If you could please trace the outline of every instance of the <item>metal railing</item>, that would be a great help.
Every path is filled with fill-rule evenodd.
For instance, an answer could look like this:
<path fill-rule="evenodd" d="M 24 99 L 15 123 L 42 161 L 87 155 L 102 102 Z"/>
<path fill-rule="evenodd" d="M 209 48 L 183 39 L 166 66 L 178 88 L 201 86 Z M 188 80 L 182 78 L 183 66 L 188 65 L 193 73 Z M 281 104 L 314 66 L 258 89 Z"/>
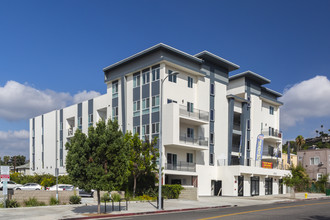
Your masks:
<path fill-rule="evenodd" d="M 195 145 L 204 146 L 208 146 L 208 138 L 202 137 L 196 138 L 188 137 L 185 135 L 180 135 L 180 142 L 183 143 Z"/>
<path fill-rule="evenodd" d="M 187 110 L 187 106 L 180 105 L 179 113 L 180 115 L 188 117 L 205 121 L 208 121 L 209 119 L 209 112 L 197 109 L 194 108 L 193 111 L 189 111 Z"/>
<path fill-rule="evenodd" d="M 170 163 L 166 163 L 165 165 L 165 169 L 168 170 L 186 171 L 191 172 L 196 172 L 196 163 L 190 163 L 182 161 L 178 161 L 180 162 L 177 162 L 177 164 Z"/>
<path fill-rule="evenodd" d="M 266 162 L 267 161 L 262 161 L 258 160 L 258 161 L 250 159 L 251 160 L 245 159 L 244 160 L 244 164 L 240 164 L 240 160 L 237 158 L 233 158 L 231 159 L 231 163 L 232 164 L 228 165 L 228 159 L 218 159 L 217 161 L 217 165 L 220 166 L 233 166 L 237 165 L 244 166 L 258 167 L 262 168 L 266 168 L 264 163 L 264 167 L 262 162 Z M 272 167 L 266 167 L 269 169 L 279 169 L 284 170 L 285 168 L 285 166 L 283 166 L 283 162 L 279 160 L 279 161 L 272 162 Z"/>
<path fill-rule="evenodd" d="M 278 138 L 282 138 L 282 132 L 281 132 L 276 129 L 271 129 L 265 130 L 266 129 L 262 130 L 262 134 L 266 136 L 276 137 Z"/>

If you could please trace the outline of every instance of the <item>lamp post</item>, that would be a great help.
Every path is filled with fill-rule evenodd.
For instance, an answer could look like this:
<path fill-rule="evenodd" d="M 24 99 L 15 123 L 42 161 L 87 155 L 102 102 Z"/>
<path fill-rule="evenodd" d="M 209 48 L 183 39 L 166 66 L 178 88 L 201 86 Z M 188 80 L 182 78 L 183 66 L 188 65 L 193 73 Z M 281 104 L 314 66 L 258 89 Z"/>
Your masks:
<path fill-rule="evenodd" d="M 170 73 L 163 79 L 161 79 L 161 91 L 160 96 L 161 100 L 160 101 L 160 119 L 159 144 L 159 186 L 158 205 L 158 209 L 161 210 L 162 208 L 162 199 L 161 201 L 162 195 L 162 147 L 163 149 L 162 142 L 162 114 L 163 96 L 163 84 L 168 77 L 171 76 L 176 76 L 180 73 L 176 71 Z"/>

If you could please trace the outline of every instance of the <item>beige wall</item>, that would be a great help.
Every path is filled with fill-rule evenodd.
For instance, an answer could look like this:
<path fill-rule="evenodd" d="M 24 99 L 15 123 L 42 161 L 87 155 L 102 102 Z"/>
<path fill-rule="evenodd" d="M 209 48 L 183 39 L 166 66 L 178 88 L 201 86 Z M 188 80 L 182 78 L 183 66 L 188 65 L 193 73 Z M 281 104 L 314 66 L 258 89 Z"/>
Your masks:
<path fill-rule="evenodd" d="M 23 206 L 24 206 L 24 200 L 29 200 L 29 198 L 31 198 L 35 197 L 39 202 L 44 202 L 48 206 L 51 198 L 52 197 L 56 198 L 56 191 L 50 191 L 36 190 L 30 191 L 14 190 L 14 195 L 13 193 L 12 199 L 14 199 L 18 202 Z M 59 191 L 59 198 L 60 204 L 69 204 L 69 200 L 70 196 L 74 195 L 74 191 Z"/>
<path fill-rule="evenodd" d="M 282 160 L 284 169 L 288 170 L 292 164 L 293 165 L 296 167 L 298 163 L 297 156 L 298 155 L 290 154 L 290 164 L 288 164 L 288 155 L 286 153 L 282 153 Z"/>

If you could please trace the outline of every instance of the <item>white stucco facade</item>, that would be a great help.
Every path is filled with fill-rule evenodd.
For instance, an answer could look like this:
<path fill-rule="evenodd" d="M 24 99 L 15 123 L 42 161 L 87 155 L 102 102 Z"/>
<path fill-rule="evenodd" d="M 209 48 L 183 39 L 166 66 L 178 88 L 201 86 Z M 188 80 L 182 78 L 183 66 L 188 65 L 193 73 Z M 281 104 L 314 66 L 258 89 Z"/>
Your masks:
<path fill-rule="evenodd" d="M 206 51 L 193 56 L 163 44 L 159 44 L 103 69 L 104 70 L 107 93 L 93 99 L 44 114 L 30 119 L 30 163 L 31 173 L 47 173 L 54 174 L 57 166 L 61 175 L 66 174 L 65 165 L 66 152 L 64 144 L 72 138 L 77 128 L 86 134 L 89 126 L 95 126 L 97 121 L 117 118 L 123 132 L 130 131 L 139 133 L 142 140 L 150 139 L 159 136 L 159 126 L 162 126 L 162 164 L 164 168 L 162 184 L 178 184 L 198 188 L 198 195 L 203 196 L 217 195 L 240 196 L 260 195 L 285 193 L 285 187 L 280 187 L 281 178 L 290 172 L 281 169 L 281 157 L 278 152 L 281 152 L 282 135 L 279 131 L 279 109 L 282 104 L 276 99 L 281 95 L 264 87 L 270 80 L 249 71 L 229 77 L 229 72 L 238 69 L 239 66 Z M 264 134 L 264 147 L 262 161 L 255 161 L 256 141 L 258 134 Z M 160 120 L 160 108 L 162 108 L 162 120 Z M 173 72 L 178 73 L 176 77 L 170 74 Z"/>

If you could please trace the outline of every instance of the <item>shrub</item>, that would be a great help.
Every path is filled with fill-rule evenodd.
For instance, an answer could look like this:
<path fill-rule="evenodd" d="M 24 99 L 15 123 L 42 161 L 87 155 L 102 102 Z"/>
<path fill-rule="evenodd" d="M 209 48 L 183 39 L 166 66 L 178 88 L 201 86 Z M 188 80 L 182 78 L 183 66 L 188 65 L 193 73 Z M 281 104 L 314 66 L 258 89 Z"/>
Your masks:
<path fill-rule="evenodd" d="M 169 199 L 177 199 L 179 196 L 181 192 L 181 191 L 183 188 L 182 186 L 178 184 L 173 184 L 175 185 L 164 185 L 162 188 L 162 196 Z"/>
<path fill-rule="evenodd" d="M 114 193 L 114 195 L 113 193 L 111 197 L 114 201 L 115 202 L 119 202 L 121 198 L 121 197 L 118 193 Z"/>
<path fill-rule="evenodd" d="M 70 203 L 71 204 L 81 204 L 81 197 L 77 196 L 78 195 L 73 195 L 72 197 L 71 195 L 69 199 Z"/>
<path fill-rule="evenodd" d="M 101 202 L 109 202 L 110 200 L 109 193 L 107 193 L 103 194 L 103 196 L 101 198 Z"/>
<path fill-rule="evenodd" d="M 138 200 L 142 200 L 142 201 L 146 200 L 147 201 L 151 201 L 156 199 L 156 197 L 151 197 L 147 195 L 142 195 L 144 196 L 140 196 L 139 195 Z"/>
<path fill-rule="evenodd" d="M 14 199 L 10 200 L 7 199 L 6 202 L 6 208 L 13 208 L 20 207 L 20 204 L 15 200 Z M 0 208 L 4 208 L 4 204 L 2 202 L 0 205 Z"/>
<path fill-rule="evenodd" d="M 39 202 L 34 196 L 33 198 L 29 198 L 29 200 L 24 200 L 24 203 L 26 207 L 40 206 L 44 206 L 47 205 L 43 202 Z"/>
<path fill-rule="evenodd" d="M 59 200 L 58 201 L 55 197 L 51 197 L 49 203 L 51 205 L 58 205 L 60 203 Z"/>

